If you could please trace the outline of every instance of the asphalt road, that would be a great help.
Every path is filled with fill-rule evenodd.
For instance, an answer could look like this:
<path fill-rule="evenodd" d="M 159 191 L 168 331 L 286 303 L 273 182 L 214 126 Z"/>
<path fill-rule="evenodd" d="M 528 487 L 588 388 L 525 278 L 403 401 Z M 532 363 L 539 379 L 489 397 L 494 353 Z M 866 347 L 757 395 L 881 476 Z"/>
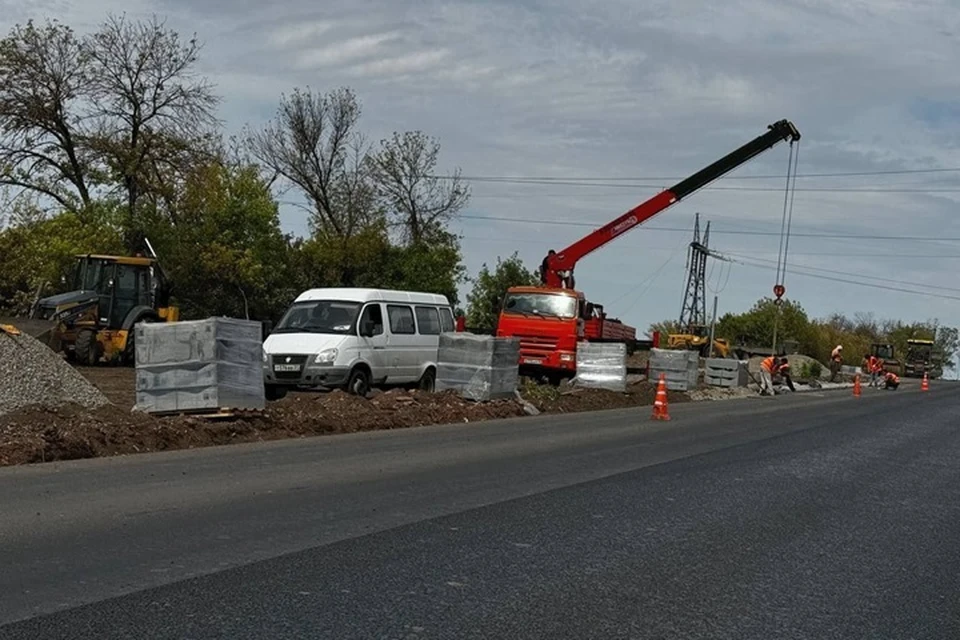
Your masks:
<path fill-rule="evenodd" d="M 355 435 L 0 470 L 0 638 L 22 638 L 722 638 L 960 638 L 960 386 L 936 382 L 931 392 L 866 390 L 859 400 L 845 392 L 672 406 L 670 423 L 650 423 L 648 409 Z"/>

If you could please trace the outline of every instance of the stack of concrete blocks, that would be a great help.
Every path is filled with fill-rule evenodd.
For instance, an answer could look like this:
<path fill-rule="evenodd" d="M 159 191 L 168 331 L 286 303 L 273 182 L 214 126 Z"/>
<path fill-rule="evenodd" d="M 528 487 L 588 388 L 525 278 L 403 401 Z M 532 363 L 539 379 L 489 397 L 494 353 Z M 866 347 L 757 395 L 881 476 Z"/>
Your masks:
<path fill-rule="evenodd" d="M 661 373 L 665 374 L 666 385 L 669 390 L 680 391 L 685 391 L 697 388 L 699 373 L 699 352 L 691 350 L 675 350 L 652 348 L 649 361 L 651 382 L 658 382 Z"/>
<path fill-rule="evenodd" d="M 725 358 L 712 358 L 706 360 L 704 380 L 707 385 L 719 387 L 743 387 L 748 385 L 748 362 Z"/>
<path fill-rule="evenodd" d="M 626 363 L 627 352 L 625 343 L 609 343 L 587 342 L 578 342 L 576 357 L 576 376 L 574 381 L 576 385 L 588 388 L 605 389 L 618 392 L 625 392 L 627 372 Z"/>
<path fill-rule="evenodd" d="M 136 373 L 136 409 L 151 413 L 215 411 L 221 409 L 264 409 L 265 403 L 262 362 L 262 325 L 258 322 L 228 318 L 216 317 L 203 320 L 168 323 L 141 323 L 136 328 L 135 339 Z"/>
<path fill-rule="evenodd" d="M 455 390 L 464 398 L 479 402 L 514 396 L 519 384 L 519 338 L 501 338 L 462 332 L 448 332 L 440 335 L 437 368 L 436 391 Z"/>

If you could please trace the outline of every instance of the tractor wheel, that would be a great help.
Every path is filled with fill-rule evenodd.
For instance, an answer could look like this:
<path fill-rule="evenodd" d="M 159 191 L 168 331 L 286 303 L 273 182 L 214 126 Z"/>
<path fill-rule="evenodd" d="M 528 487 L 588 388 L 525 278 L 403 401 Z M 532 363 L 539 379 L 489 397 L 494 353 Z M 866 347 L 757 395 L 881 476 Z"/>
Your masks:
<path fill-rule="evenodd" d="M 126 365 L 131 366 L 135 366 L 135 338 L 136 326 L 141 323 L 156 322 L 157 320 L 149 316 L 149 315 L 137 321 L 133 324 L 128 332 L 125 347 L 123 352 L 121 355 L 121 362 Z"/>
<path fill-rule="evenodd" d="M 97 340 L 95 331 L 89 330 L 83 330 L 77 335 L 74 352 L 77 363 L 86 366 L 95 366 L 99 361 L 99 356 L 100 346 Z"/>

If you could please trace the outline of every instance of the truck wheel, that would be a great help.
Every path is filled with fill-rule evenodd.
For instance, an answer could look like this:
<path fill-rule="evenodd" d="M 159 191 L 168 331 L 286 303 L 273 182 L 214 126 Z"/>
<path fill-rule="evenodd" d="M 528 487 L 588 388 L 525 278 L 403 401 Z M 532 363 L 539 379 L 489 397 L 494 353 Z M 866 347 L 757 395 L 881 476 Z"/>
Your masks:
<path fill-rule="evenodd" d="M 287 390 L 285 387 L 278 385 L 273 385 L 267 384 L 265 387 L 265 397 L 267 401 L 276 401 L 284 398 L 287 394 Z"/>
<path fill-rule="evenodd" d="M 96 338 L 96 332 L 89 330 L 83 330 L 77 336 L 74 351 L 77 362 L 82 365 L 91 366 L 95 366 L 99 360 L 99 345 Z"/>
<path fill-rule="evenodd" d="M 370 389 L 370 376 L 366 370 L 358 367 L 351 372 L 346 385 L 347 392 L 364 398 L 368 393 Z"/>

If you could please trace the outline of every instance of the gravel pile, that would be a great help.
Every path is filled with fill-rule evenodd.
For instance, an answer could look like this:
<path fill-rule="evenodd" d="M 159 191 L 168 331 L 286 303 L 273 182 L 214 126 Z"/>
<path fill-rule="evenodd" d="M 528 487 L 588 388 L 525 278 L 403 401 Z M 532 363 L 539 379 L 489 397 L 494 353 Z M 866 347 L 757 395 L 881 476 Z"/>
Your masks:
<path fill-rule="evenodd" d="M 0 331 L 0 415 L 5 415 L 26 407 L 44 407 L 54 409 L 70 404 L 76 404 L 89 409 L 95 409 L 109 404 L 108 399 L 78 372 L 44 344 L 25 334 L 14 336 Z"/>

